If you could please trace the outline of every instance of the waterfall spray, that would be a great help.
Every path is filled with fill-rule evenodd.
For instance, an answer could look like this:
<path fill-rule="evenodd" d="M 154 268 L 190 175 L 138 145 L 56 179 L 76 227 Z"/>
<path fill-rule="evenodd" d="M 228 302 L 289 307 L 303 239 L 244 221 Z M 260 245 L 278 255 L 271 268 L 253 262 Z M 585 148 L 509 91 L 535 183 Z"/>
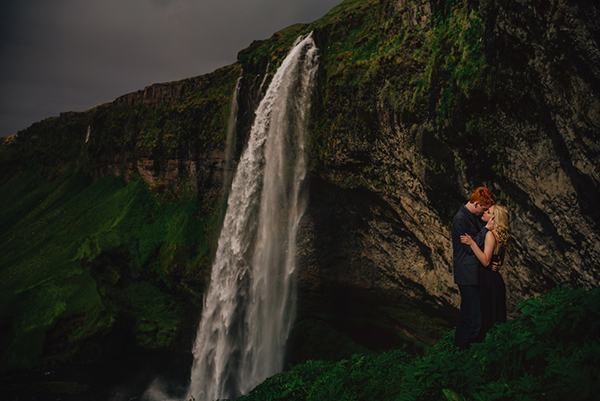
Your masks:
<path fill-rule="evenodd" d="M 299 38 L 273 78 L 256 112 L 256 118 L 233 180 L 225 217 L 193 352 L 195 359 L 192 370 L 189 396 L 199 400 L 213 400 L 219 398 L 233 398 L 246 393 L 261 381 L 282 369 L 285 346 L 293 319 L 294 299 L 295 247 L 297 227 L 304 210 L 301 191 L 307 169 L 304 145 L 311 89 L 318 66 L 317 49 L 311 35 Z"/>

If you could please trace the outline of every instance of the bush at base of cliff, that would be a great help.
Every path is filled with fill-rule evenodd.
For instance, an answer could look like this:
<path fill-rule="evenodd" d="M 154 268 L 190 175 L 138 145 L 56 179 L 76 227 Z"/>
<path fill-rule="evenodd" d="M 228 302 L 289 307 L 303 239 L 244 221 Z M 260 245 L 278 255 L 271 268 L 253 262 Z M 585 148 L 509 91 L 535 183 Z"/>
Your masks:
<path fill-rule="evenodd" d="M 600 398 L 600 289 L 588 291 L 558 287 L 542 297 L 530 299 L 520 304 L 521 317 L 492 329 L 482 344 L 475 344 L 467 352 L 460 352 L 452 344 L 453 332 L 448 333 L 428 355 L 421 357 L 412 357 L 402 350 L 396 350 L 377 355 L 356 355 L 340 362 L 310 361 L 267 379 L 241 400 L 445 400 L 454 401 L 477 400 L 591 400 Z"/>

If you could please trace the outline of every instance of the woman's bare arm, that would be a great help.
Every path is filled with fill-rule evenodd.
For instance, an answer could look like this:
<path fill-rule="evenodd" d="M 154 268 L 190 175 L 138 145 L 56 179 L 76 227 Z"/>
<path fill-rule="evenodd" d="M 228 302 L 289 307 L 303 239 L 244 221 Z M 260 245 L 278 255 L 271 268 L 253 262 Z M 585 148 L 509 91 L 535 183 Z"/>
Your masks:
<path fill-rule="evenodd" d="M 479 247 L 468 234 L 460 236 L 461 242 L 469 245 L 478 259 L 482 264 L 482 265 L 487 267 L 490 264 L 492 256 L 495 243 L 495 237 L 491 231 L 486 234 L 484 245 L 484 252 Z"/>

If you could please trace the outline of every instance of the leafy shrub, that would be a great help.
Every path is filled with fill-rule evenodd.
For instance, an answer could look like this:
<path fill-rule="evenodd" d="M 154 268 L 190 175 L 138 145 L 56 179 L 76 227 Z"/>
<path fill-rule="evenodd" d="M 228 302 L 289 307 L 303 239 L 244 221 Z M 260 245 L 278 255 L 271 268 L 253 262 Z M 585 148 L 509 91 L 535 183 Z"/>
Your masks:
<path fill-rule="evenodd" d="M 490 331 L 482 344 L 474 344 L 470 350 L 463 352 L 452 346 L 453 332 L 447 333 L 431 352 L 421 357 L 412 357 L 402 350 L 394 350 L 378 355 L 356 355 L 340 362 L 310 361 L 267 379 L 241 400 L 446 400 L 453 401 L 476 400 L 591 400 L 600 398 L 600 288 L 589 291 L 557 287 L 544 296 L 526 300 L 517 307 L 522 316 L 505 324 L 498 325 Z"/>

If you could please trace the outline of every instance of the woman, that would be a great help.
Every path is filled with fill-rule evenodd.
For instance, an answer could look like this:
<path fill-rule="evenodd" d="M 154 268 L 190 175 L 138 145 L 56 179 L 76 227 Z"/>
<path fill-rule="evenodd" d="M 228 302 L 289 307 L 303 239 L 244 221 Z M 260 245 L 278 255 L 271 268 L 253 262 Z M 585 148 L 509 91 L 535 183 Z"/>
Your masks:
<path fill-rule="evenodd" d="M 509 236 L 509 222 L 507 209 L 500 205 L 492 205 L 481 217 L 483 221 L 488 222 L 493 216 L 494 220 L 494 229 L 486 234 L 483 252 L 468 234 L 461 236 L 461 242 L 469 245 L 480 262 L 482 267 L 479 270 L 479 288 L 481 304 L 482 323 L 480 332 L 477 339 L 478 342 L 483 341 L 490 328 L 496 323 L 506 323 L 506 305 L 505 284 L 499 272 L 491 269 L 492 263 L 500 258 L 500 254 L 504 252 Z"/>

